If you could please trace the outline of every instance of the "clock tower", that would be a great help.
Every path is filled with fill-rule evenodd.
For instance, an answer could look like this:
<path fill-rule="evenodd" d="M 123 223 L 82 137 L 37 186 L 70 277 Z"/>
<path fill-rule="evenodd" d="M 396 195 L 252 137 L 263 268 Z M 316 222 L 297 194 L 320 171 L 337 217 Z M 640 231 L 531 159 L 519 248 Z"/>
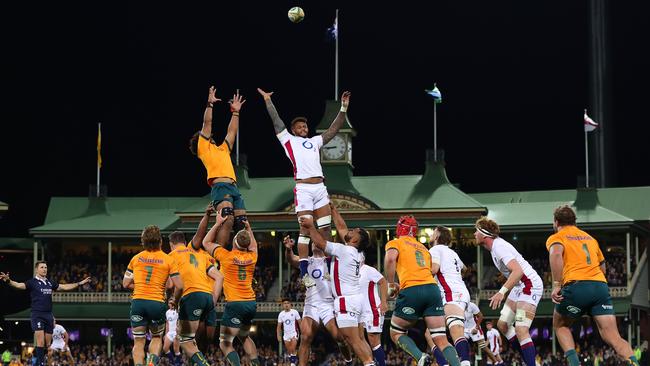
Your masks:
<path fill-rule="evenodd" d="M 346 113 L 346 119 L 343 125 L 336 135 L 325 145 L 321 149 L 321 163 L 327 182 L 328 189 L 335 189 L 356 192 L 351 182 L 353 165 L 352 162 L 352 138 L 357 135 L 350 122 L 348 115 Z M 324 115 L 316 128 L 316 133 L 321 134 L 327 130 L 336 117 L 340 110 L 340 101 L 326 100 Z"/>

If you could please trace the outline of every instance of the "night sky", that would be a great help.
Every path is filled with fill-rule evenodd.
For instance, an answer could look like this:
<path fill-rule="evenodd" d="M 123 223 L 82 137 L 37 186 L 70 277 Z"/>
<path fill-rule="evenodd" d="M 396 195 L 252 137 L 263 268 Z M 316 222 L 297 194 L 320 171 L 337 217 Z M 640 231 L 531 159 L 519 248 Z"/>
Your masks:
<path fill-rule="evenodd" d="M 469 2 L 447 1 L 415 2 L 307 1 L 214 1 L 197 4 L 130 1 L 128 5 L 117 2 L 51 2 L 38 5 L 27 1 L 3 6 L 0 24 L 2 35 L 2 107 L 0 111 L 2 171 L 0 182 L 0 200 L 10 204 L 9 213 L 0 220 L 0 236 L 26 236 L 28 228 L 42 224 L 51 196 L 85 196 L 96 178 L 96 146 L 97 122 L 102 122 L 103 154 L 102 184 L 107 184 L 109 196 L 199 196 L 207 193 L 202 165 L 187 149 L 188 138 L 200 128 L 208 87 L 214 84 L 221 99 L 227 100 L 238 87 L 247 99 L 241 114 L 241 153 L 246 153 L 252 177 L 289 176 L 292 169 L 276 139 L 257 87 L 275 91 L 274 102 L 286 123 L 299 114 L 308 116 L 312 130 L 321 118 L 325 100 L 334 98 L 334 43 L 327 41 L 326 29 L 332 25 L 336 7 L 340 8 L 340 89 L 352 91 L 349 116 L 358 133 L 353 148 L 355 175 L 421 174 L 426 150 L 433 147 L 433 102 L 423 91 L 437 82 L 445 101 L 438 107 L 439 147 L 445 149 L 448 176 L 466 192 L 575 188 L 577 175 L 584 174 L 582 109 L 589 106 L 589 42 L 588 2 Z M 609 9 L 612 125 L 614 185 L 648 185 L 648 95 L 650 55 L 647 44 L 650 33 L 649 2 L 610 2 Z M 218 137 L 224 135 L 229 114 L 225 103 L 215 108 L 214 129 Z M 301 5 L 307 14 L 303 23 L 293 24 L 286 17 L 288 8 Z"/>

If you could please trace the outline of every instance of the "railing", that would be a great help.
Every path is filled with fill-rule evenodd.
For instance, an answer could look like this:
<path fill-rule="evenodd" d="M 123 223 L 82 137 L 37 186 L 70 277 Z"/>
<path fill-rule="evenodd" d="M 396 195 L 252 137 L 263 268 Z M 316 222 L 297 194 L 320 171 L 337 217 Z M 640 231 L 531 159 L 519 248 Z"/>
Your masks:
<path fill-rule="evenodd" d="M 55 292 L 53 295 L 53 301 L 59 303 L 105 303 L 109 302 L 116 303 L 130 303 L 131 293 L 122 292 L 112 293 L 110 302 L 108 293 L 96 292 Z M 257 302 L 257 310 L 261 312 L 279 312 L 281 309 L 281 303 L 275 302 Z M 627 287 L 609 287 L 610 295 L 614 298 L 623 298 L 628 296 Z M 479 292 L 479 300 L 489 300 L 499 290 L 483 290 Z M 303 303 L 298 302 L 292 303 L 292 307 L 301 312 L 303 308 Z M 548 300 L 551 294 L 551 289 L 544 289 L 543 298 Z M 219 311 L 223 311 L 223 303 L 219 303 L 215 308 Z M 389 308 L 392 308 L 392 300 L 389 304 Z"/>
<path fill-rule="evenodd" d="M 609 287 L 610 297 L 617 298 L 622 298 L 627 296 L 627 287 Z M 479 294 L 479 300 L 489 300 L 492 296 L 498 292 L 498 290 L 481 290 Z M 551 295 L 552 289 L 546 288 L 543 293 L 543 299 L 550 299 Z"/>

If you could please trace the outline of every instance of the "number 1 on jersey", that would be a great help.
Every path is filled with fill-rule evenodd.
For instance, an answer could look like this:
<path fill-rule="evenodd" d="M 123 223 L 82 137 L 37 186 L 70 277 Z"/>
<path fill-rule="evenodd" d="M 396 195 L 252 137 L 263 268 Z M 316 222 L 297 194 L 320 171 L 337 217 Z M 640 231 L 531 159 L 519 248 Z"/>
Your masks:
<path fill-rule="evenodd" d="M 582 246 L 582 248 L 586 254 L 586 260 L 587 264 L 591 265 L 591 260 L 590 253 L 589 251 L 586 243 L 583 243 Z"/>

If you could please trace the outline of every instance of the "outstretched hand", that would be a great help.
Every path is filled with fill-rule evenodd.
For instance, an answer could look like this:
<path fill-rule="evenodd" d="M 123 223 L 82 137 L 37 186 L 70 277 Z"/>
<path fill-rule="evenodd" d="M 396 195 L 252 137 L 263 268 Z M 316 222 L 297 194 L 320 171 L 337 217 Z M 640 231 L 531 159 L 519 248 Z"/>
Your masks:
<path fill-rule="evenodd" d="M 264 100 L 266 100 L 270 99 L 273 93 L 274 92 L 267 92 L 261 89 L 262 88 L 257 88 L 257 91 L 263 96 Z"/>
<path fill-rule="evenodd" d="M 291 250 L 293 249 L 294 244 L 294 240 L 288 235 L 284 237 L 283 242 L 285 248 Z"/>
<path fill-rule="evenodd" d="M 225 221 L 227 217 L 222 216 L 222 211 L 221 209 L 217 211 L 216 218 L 216 225 L 220 225 Z"/>
<path fill-rule="evenodd" d="M 351 94 L 349 91 L 344 91 L 341 97 L 341 103 L 343 107 L 347 108 L 349 105 L 350 98 Z"/>
<path fill-rule="evenodd" d="M 87 277 L 85 278 L 77 284 L 80 286 L 84 285 L 90 282 L 91 280 L 91 278 L 89 277 Z"/>
<path fill-rule="evenodd" d="M 216 95 L 216 90 L 214 86 L 211 86 L 209 90 L 208 99 L 208 103 L 215 103 L 221 101 L 221 99 L 217 98 Z"/>
<path fill-rule="evenodd" d="M 215 210 L 212 202 L 208 204 L 205 211 L 205 215 L 210 216 L 214 214 L 215 212 Z"/>
<path fill-rule="evenodd" d="M 239 90 L 233 96 L 233 98 L 229 101 L 231 112 L 239 112 L 242 106 L 245 102 L 244 98 L 239 94 Z"/>
<path fill-rule="evenodd" d="M 0 272 L 0 280 L 1 280 L 8 283 L 10 280 L 9 272 L 5 273 L 4 272 Z"/>

